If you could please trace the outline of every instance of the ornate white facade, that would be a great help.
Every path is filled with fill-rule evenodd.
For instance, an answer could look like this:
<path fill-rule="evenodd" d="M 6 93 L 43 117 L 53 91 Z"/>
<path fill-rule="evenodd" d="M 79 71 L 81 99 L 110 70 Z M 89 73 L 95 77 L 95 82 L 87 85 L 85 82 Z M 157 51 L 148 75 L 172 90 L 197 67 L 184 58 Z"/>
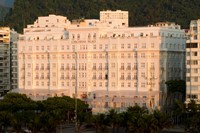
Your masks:
<path fill-rule="evenodd" d="M 33 25 L 29 25 L 24 29 L 24 33 L 20 38 L 18 48 L 18 64 L 19 78 L 18 89 L 20 93 L 24 93 L 36 100 L 41 100 L 51 96 L 59 96 L 63 95 L 74 96 L 77 89 L 78 97 L 88 102 L 95 112 L 100 111 L 104 111 L 109 107 L 115 108 L 122 110 L 129 106 L 137 104 L 151 108 L 158 108 L 162 104 L 165 97 L 166 91 L 165 81 L 172 79 L 184 79 L 184 69 L 185 34 L 183 30 L 178 26 L 173 23 L 160 23 L 154 26 L 140 27 L 128 27 L 128 13 L 121 11 L 123 17 L 113 19 L 111 14 L 109 18 L 103 17 L 106 13 L 106 10 L 100 13 L 100 20 L 79 20 L 71 22 L 65 17 L 52 15 L 45 17 L 39 17 Z M 119 15 L 120 11 L 116 11 Z M 112 19 L 112 23 L 108 22 Z M 108 14 L 111 12 L 107 11 Z M 113 24 L 116 26 L 111 26 Z"/>

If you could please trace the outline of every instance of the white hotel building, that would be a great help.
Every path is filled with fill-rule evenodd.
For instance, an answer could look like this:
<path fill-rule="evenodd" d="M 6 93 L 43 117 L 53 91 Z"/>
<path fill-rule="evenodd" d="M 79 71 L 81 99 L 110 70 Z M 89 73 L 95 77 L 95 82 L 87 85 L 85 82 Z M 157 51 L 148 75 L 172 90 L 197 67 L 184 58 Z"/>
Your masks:
<path fill-rule="evenodd" d="M 94 19 L 82 19 L 70 22 L 66 17 L 51 15 L 44 17 L 40 17 L 35 21 L 33 25 L 29 25 L 24 29 L 24 33 L 20 38 L 18 45 L 18 91 L 25 94 L 34 99 L 39 100 L 45 99 L 52 96 L 60 96 L 65 95 L 73 97 L 76 91 L 79 98 L 87 101 L 93 109 L 93 111 L 104 111 L 109 107 L 121 110 L 136 104 L 150 108 L 159 108 L 165 99 L 166 89 L 165 81 L 172 79 L 185 79 L 185 66 L 185 31 L 180 29 L 180 26 L 173 23 L 160 23 L 145 27 L 128 27 L 128 11 L 104 11 L 100 12 L 100 20 Z"/>

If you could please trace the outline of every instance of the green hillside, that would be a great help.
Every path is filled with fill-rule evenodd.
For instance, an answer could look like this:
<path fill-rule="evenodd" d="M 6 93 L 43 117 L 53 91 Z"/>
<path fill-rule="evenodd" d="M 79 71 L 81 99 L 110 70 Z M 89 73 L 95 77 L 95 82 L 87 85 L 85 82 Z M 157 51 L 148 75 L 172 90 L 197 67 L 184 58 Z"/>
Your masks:
<path fill-rule="evenodd" d="M 9 11 L 9 8 L 5 7 L 4 7 L 0 5 L 0 20 L 4 21 L 3 20 L 4 18 Z"/>
<path fill-rule="evenodd" d="M 5 17 L 5 23 L 0 23 L 12 27 L 19 32 L 21 32 L 23 28 L 28 24 L 33 23 L 38 16 L 42 16 L 50 14 L 54 14 L 67 16 L 70 20 L 84 17 L 85 18 L 99 18 L 99 11 L 108 9 L 113 10 L 119 9 L 124 10 L 129 10 L 129 20 L 130 26 L 142 26 L 154 23 L 160 21 L 172 21 L 180 24 L 183 28 L 187 28 L 191 19 L 196 19 L 200 18 L 200 0 L 16 0 L 13 8 L 9 14 Z"/>

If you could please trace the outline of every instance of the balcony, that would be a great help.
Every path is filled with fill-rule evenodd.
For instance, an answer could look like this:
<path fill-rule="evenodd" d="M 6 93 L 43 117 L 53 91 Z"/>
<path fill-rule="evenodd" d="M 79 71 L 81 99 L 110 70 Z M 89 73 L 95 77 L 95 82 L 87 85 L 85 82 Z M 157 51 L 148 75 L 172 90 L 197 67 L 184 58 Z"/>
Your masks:
<path fill-rule="evenodd" d="M 127 70 L 131 70 L 131 67 L 130 66 L 125 69 Z"/>
<path fill-rule="evenodd" d="M 64 78 L 69 80 L 70 78 L 71 77 L 66 77 Z"/>
<path fill-rule="evenodd" d="M 120 70 L 124 70 L 124 67 L 121 67 Z"/>
<path fill-rule="evenodd" d="M 127 80 L 131 80 L 131 76 L 129 76 L 125 79 Z"/>
<path fill-rule="evenodd" d="M 100 67 L 99 66 L 98 70 L 102 70 L 104 68 Z"/>
<path fill-rule="evenodd" d="M 137 70 L 139 68 L 137 67 L 133 67 L 133 70 Z"/>
<path fill-rule="evenodd" d="M 61 81 L 62 80 L 66 79 L 64 77 L 60 77 Z"/>
<path fill-rule="evenodd" d="M 124 80 L 124 77 L 120 77 L 120 80 Z"/>
<path fill-rule="evenodd" d="M 61 67 L 60 70 L 65 70 L 64 67 Z"/>

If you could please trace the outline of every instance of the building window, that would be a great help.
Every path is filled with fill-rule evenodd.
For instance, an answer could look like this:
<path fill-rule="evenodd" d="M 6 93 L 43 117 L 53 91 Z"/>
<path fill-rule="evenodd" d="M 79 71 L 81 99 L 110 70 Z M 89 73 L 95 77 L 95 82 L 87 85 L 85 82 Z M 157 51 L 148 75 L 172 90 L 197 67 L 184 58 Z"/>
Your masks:
<path fill-rule="evenodd" d="M 141 68 L 145 68 L 145 63 L 141 63 Z"/>
<path fill-rule="evenodd" d="M 36 50 L 39 50 L 39 46 L 36 46 Z"/>
<path fill-rule="evenodd" d="M 72 86 L 75 86 L 75 82 L 72 82 Z"/>
<path fill-rule="evenodd" d="M 131 58 L 131 53 L 128 53 L 128 58 Z"/>
<path fill-rule="evenodd" d="M 145 78 L 145 73 L 143 71 L 141 74 L 141 77 Z"/>
<path fill-rule="evenodd" d="M 151 43 L 151 48 L 154 48 L 154 43 Z"/>
<path fill-rule="evenodd" d="M 122 54 L 121 52 L 121 58 L 123 59 L 125 57 L 123 52 Z"/>
<path fill-rule="evenodd" d="M 121 85 L 121 87 L 124 87 L 124 82 L 122 82 Z"/>
<path fill-rule="evenodd" d="M 111 63 L 111 67 L 114 68 L 115 68 L 115 63 Z"/>
<path fill-rule="evenodd" d="M 80 34 L 78 34 L 77 37 L 78 41 L 80 38 Z"/>
<path fill-rule="evenodd" d="M 146 48 L 146 43 L 142 43 L 142 48 Z"/>
<path fill-rule="evenodd" d="M 115 76 L 115 72 L 112 72 L 111 75 L 113 79 Z"/>
<path fill-rule="evenodd" d="M 102 87 L 102 82 L 99 82 L 99 87 Z"/>
<path fill-rule="evenodd" d="M 119 69 L 124 70 L 124 63 L 121 63 L 121 68 Z"/>
<path fill-rule="evenodd" d="M 198 77 L 194 77 L 194 82 L 198 82 Z"/>
<path fill-rule="evenodd" d="M 128 87 L 131 87 L 131 82 L 128 82 Z"/>
<path fill-rule="evenodd" d="M 93 63 L 93 70 L 96 70 L 96 63 Z"/>
<path fill-rule="evenodd" d="M 112 87 L 115 87 L 115 82 L 112 82 Z"/>
<path fill-rule="evenodd" d="M 96 49 L 96 44 L 94 44 L 93 47 L 93 49 Z"/>
<path fill-rule="evenodd" d="M 124 73 L 121 73 L 121 78 L 119 79 L 124 80 Z"/>
<path fill-rule="evenodd" d="M 63 46 L 62 44 L 61 49 L 64 50 L 64 45 Z"/>
<path fill-rule="evenodd" d="M 121 49 L 124 49 L 124 44 L 121 44 Z"/>
<path fill-rule="evenodd" d="M 96 87 L 96 82 L 93 82 L 93 87 Z"/>
<path fill-rule="evenodd" d="M 145 53 L 141 53 L 141 58 L 145 58 Z"/>
<path fill-rule="evenodd" d="M 137 48 L 137 43 L 135 43 L 134 46 L 134 48 Z"/>
<path fill-rule="evenodd" d="M 108 87 L 108 82 L 105 82 L 105 87 Z"/>
<path fill-rule="evenodd" d="M 134 87 L 137 87 L 137 83 L 134 83 Z"/>
<path fill-rule="evenodd" d="M 28 83 L 28 86 L 31 86 L 31 81 L 28 81 L 27 85 Z"/>
<path fill-rule="evenodd" d="M 193 71 L 194 73 L 198 73 L 198 68 L 194 68 Z M 189 68 L 189 70 L 190 70 L 190 69 Z"/>
<path fill-rule="evenodd" d="M 99 44 L 99 49 L 102 49 L 102 44 Z"/>
<path fill-rule="evenodd" d="M 155 56 L 155 54 L 153 53 L 151 53 L 151 57 L 154 58 Z"/>
<path fill-rule="evenodd" d="M 32 51 L 32 46 L 29 46 L 29 51 Z"/>
<path fill-rule="evenodd" d="M 131 44 L 127 44 L 127 48 L 130 49 L 131 48 Z"/>
<path fill-rule="evenodd" d="M 141 87 L 145 87 L 145 83 L 141 83 Z"/>

